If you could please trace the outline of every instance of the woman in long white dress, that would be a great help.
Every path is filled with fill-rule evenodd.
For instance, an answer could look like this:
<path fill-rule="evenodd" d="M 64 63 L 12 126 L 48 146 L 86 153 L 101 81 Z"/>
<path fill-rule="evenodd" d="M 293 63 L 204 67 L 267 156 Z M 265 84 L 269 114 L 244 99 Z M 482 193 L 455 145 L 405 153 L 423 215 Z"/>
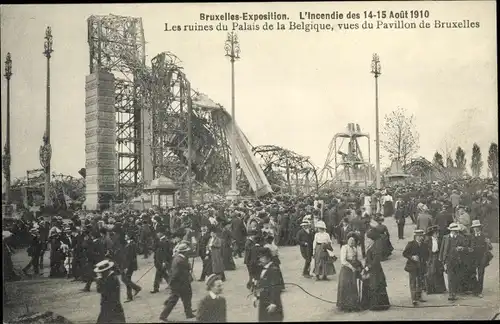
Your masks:
<path fill-rule="evenodd" d="M 317 221 L 316 226 L 317 232 L 314 237 L 313 246 L 315 266 L 314 267 L 314 273 L 317 280 L 328 280 L 327 276 L 332 275 L 336 273 L 331 254 L 333 255 L 333 247 L 332 242 L 330 236 L 326 231 L 326 224 L 322 221 Z"/>

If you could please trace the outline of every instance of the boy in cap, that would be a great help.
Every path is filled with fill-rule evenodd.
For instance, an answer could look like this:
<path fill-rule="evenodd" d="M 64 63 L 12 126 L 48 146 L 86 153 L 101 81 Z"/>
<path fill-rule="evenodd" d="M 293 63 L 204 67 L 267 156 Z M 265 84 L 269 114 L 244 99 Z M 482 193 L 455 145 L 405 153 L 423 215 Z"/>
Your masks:
<path fill-rule="evenodd" d="M 408 242 L 403 252 L 403 255 L 407 260 L 404 270 L 409 273 L 409 282 L 412 302 L 414 306 L 418 306 L 418 302 L 426 302 L 422 297 L 422 290 L 425 290 L 425 281 L 426 263 L 428 259 L 428 248 L 424 241 L 425 232 L 420 229 L 414 230 L 414 238 L 412 241 Z"/>
<path fill-rule="evenodd" d="M 227 306 L 226 299 L 221 296 L 223 289 L 223 282 L 220 277 L 215 274 L 211 274 L 206 281 L 206 287 L 208 294 L 200 301 L 196 317 L 198 322 L 203 323 L 223 323 L 227 322 Z"/>

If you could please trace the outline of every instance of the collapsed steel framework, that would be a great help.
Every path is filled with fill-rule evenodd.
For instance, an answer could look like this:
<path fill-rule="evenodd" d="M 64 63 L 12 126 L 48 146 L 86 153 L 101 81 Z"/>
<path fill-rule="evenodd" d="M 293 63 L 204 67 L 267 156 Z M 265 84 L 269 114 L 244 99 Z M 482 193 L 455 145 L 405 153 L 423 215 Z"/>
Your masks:
<path fill-rule="evenodd" d="M 308 157 L 302 156 L 290 150 L 274 145 L 263 145 L 254 147 L 253 151 L 255 155 L 261 158 L 262 162 L 262 167 L 265 175 L 274 180 L 274 184 L 280 188 L 282 192 L 287 192 L 290 194 L 310 193 L 313 189 L 315 191 L 319 190 L 319 186 L 317 169 Z M 311 180 L 315 186 L 311 190 Z M 273 179 L 275 174 L 280 179 Z"/>
<path fill-rule="evenodd" d="M 52 202 L 52 206 L 57 207 L 64 206 L 68 207 L 69 202 L 80 201 L 83 199 L 85 190 L 85 178 L 76 178 L 70 175 L 52 173 L 50 185 L 50 198 Z M 39 204 L 42 203 L 45 178 L 45 173 L 43 169 L 35 169 L 33 170 L 27 170 L 25 179 L 17 178 L 12 182 L 12 188 L 13 192 L 19 191 L 22 199 L 29 204 L 37 195 L 40 200 Z"/>
<path fill-rule="evenodd" d="M 189 177 L 194 186 L 205 184 L 223 191 L 228 181 L 229 167 L 229 147 L 222 126 L 223 120 L 222 107 L 214 102 L 205 95 L 193 89 L 182 70 L 181 61 L 173 54 L 169 52 L 162 52 L 152 59 L 152 124 L 151 133 L 152 143 L 153 169 L 154 178 L 163 175 L 173 179 L 184 188 L 188 183 Z"/>
<path fill-rule="evenodd" d="M 229 149 L 222 126 L 225 121 L 222 107 L 216 104 L 203 94 L 193 90 L 181 66 L 181 61 L 173 54 L 169 52 L 160 53 L 151 60 L 151 69 L 145 65 L 145 39 L 141 18 L 110 16 L 91 16 L 88 20 L 88 39 L 90 51 L 90 74 L 100 68 L 115 75 L 115 105 L 117 124 L 116 134 L 118 169 L 118 186 L 120 193 L 140 188 L 148 177 L 151 180 L 160 176 L 168 176 L 185 189 L 187 184 L 204 184 L 221 189 L 226 186 L 229 170 Z M 149 154 L 151 154 L 151 175 L 147 175 Z"/>

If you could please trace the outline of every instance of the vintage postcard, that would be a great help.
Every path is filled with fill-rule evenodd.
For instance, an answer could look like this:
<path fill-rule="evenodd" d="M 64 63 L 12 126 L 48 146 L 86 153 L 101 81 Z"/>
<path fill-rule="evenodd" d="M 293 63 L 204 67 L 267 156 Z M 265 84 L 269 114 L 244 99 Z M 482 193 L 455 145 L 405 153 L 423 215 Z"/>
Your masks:
<path fill-rule="evenodd" d="M 493 320 L 499 315 L 498 102 L 496 1 L 347 1 L 339 2 L 59 4 L 1 5 L 1 76 L 2 199 L 4 323 L 102 323 L 322 321 L 459 320 Z"/>

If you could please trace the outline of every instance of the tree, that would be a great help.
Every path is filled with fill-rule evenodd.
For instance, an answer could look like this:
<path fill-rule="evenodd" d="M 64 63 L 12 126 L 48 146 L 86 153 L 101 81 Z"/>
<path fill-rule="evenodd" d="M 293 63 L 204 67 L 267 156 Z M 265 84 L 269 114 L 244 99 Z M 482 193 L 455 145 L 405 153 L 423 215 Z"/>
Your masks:
<path fill-rule="evenodd" d="M 436 151 L 433 158 L 433 164 L 440 167 L 444 167 L 443 157 L 440 153 Z"/>
<path fill-rule="evenodd" d="M 470 164 L 473 178 L 474 177 L 478 177 L 480 176 L 483 165 L 482 156 L 480 149 L 480 147 L 475 143 L 474 142 L 472 150 L 471 165 Z"/>
<path fill-rule="evenodd" d="M 466 166 L 466 164 L 465 151 L 459 146 L 456 151 L 455 156 L 455 165 L 461 175 L 462 174 L 464 173 Z"/>
<path fill-rule="evenodd" d="M 383 148 L 389 155 L 390 159 L 399 161 L 404 167 L 407 161 L 419 150 L 419 136 L 415 126 L 415 118 L 413 115 L 409 116 L 406 115 L 406 109 L 398 107 L 396 110 L 385 116 L 385 122 L 382 134 L 385 138 L 381 143 Z"/>
<path fill-rule="evenodd" d="M 452 157 L 449 154 L 446 159 L 446 168 L 453 168 L 455 167 L 454 164 Z"/>
<path fill-rule="evenodd" d="M 488 170 L 489 170 L 493 179 L 498 178 L 499 175 L 498 170 L 498 145 L 495 143 L 491 143 L 489 148 L 487 162 L 488 166 Z"/>

